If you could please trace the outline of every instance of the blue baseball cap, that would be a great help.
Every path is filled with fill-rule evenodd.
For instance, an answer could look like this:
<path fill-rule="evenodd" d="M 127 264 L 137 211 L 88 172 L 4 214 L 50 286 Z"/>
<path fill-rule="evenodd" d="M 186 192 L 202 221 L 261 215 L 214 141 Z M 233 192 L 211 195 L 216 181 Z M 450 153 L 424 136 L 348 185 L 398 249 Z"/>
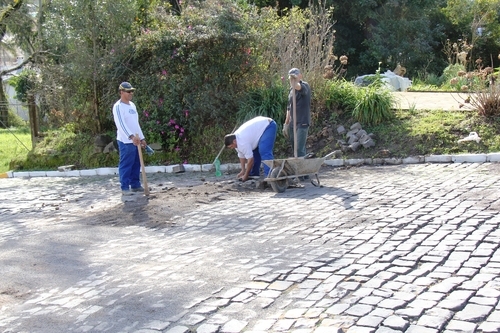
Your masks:
<path fill-rule="evenodd" d="M 135 87 L 134 89 L 131 84 L 128 82 L 122 82 L 119 87 L 119 90 L 128 91 L 135 91 Z"/>

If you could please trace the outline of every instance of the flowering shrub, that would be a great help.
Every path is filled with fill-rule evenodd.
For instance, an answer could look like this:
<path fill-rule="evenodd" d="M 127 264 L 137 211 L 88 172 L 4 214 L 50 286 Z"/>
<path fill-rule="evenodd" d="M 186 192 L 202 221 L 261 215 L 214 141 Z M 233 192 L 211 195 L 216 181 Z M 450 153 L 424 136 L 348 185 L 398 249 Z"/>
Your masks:
<path fill-rule="evenodd" d="M 159 141 L 165 150 L 178 152 L 180 157 L 184 158 L 189 155 L 192 142 L 191 133 L 198 134 L 205 126 L 221 126 L 229 130 L 235 122 L 239 102 L 245 92 L 259 74 L 253 50 L 257 40 L 248 23 L 249 17 L 243 14 L 241 9 L 229 2 L 221 6 L 219 2 L 208 1 L 195 7 L 187 6 L 182 9 L 182 15 L 157 14 L 156 19 L 158 29 L 154 31 L 144 30 L 135 47 L 133 59 L 131 65 L 134 73 L 130 79 L 138 89 L 137 98 L 138 108 L 143 111 L 141 117 L 144 132 L 149 141 Z"/>

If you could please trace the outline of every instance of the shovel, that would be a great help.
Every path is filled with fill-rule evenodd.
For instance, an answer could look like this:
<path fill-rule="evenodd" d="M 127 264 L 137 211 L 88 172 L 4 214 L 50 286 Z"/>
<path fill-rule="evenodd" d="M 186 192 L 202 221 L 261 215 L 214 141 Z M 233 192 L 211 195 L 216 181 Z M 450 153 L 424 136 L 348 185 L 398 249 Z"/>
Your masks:
<path fill-rule="evenodd" d="M 142 148 L 140 144 L 137 146 L 140 160 L 142 176 L 143 180 L 144 190 L 144 194 L 147 196 L 149 196 L 150 192 L 149 191 L 149 185 L 148 187 L 146 172 L 143 157 L 142 152 Z M 138 134 L 135 136 L 139 138 Z"/>

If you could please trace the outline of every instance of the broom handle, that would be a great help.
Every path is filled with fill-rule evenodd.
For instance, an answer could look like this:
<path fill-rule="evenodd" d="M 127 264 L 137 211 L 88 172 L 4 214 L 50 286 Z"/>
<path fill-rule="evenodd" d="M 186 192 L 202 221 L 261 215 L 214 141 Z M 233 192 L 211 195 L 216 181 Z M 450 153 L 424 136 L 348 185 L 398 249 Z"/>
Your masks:
<path fill-rule="evenodd" d="M 215 164 L 216 159 L 217 160 L 224 149 L 225 148 L 225 144 L 224 144 L 218 154 L 214 160 L 212 164 Z M 231 133 L 231 134 L 236 130 L 237 126 L 237 124 L 233 129 Z"/>

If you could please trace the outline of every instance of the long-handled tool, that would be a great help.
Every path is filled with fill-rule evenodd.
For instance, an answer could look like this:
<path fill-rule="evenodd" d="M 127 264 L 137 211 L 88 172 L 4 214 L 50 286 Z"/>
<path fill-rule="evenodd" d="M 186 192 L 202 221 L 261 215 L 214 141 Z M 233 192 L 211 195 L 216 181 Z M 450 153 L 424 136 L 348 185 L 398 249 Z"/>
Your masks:
<path fill-rule="evenodd" d="M 223 150 L 224 150 L 225 146 L 224 144 L 223 146 L 217 155 L 212 164 L 215 164 Z"/>
<path fill-rule="evenodd" d="M 294 158 L 298 158 L 298 152 L 297 141 L 298 143 L 297 134 L 297 120 L 296 116 L 297 112 L 296 107 L 296 89 L 295 91 L 296 83 L 296 78 L 292 78 L 292 97 L 293 121 L 293 125 L 294 145 L 293 143 L 294 149 Z"/>
<path fill-rule="evenodd" d="M 149 185 L 148 187 L 146 172 L 143 157 L 142 152 L 142 148 L 140 143 L 138 146 L 137 145 L 140 160 L 142 176 L 143 180 L 144 194 L 147 196 L 149 196 L 150 192 L 149 191 Z M 136 134 L 136 137 L 140 139 L 138 134 Z"/>
<path fill-rule="evenodd" d="M 225 146 L 224 144 L 214 160 L 212 164 L 215 164 L 220 155 L 223 151 L 225 147 Z M 238 125 L 236 125 L 233 129 L 231 133 L 229 134 L 233 134 L 236 129 Z"/>
<path fill-rule="evenodd" d="M 212 164 L 213 165 L 215 166 L 216 170 L 216 176 L 221 176 L 222 174 L 220 170 L 220 162 L 219 157 L 223 150 L 224 150 L 225 146 L 224 144 L 214 160 Z M 231 133 L 232 134 L 236 130 L 237 126 L 237 124 L 233 129 Z"/>

